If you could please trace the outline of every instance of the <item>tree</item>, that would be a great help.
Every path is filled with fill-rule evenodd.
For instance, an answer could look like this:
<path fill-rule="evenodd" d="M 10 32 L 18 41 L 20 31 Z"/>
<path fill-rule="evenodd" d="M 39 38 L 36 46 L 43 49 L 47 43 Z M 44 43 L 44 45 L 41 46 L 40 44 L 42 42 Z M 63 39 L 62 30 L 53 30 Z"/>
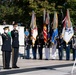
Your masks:
<path fill-rule="evenodd" d="M 50 13 L 51 21 L 51 23 L 53 19 L 53 15 L 54 11 L 57 11 L 59 16 L 59 25 L 61 25 L 61 21 L 60 23 L 61 18 L 60 13 L 61 15 L 61 9 L 63 12 L 65 16 L 66 12 L 66 9 L 69 8 L 70 9 L 71 19 L 73 23 L 73 25 L 76 24 L 76 19 L 75 21 L 76 13 L 75 15 L 76 11 L 76 7 L 75 9 L 76 5 L 76 0 L 0 0 L 0 21 L 4 20 L 5 19 L 9 24 L 14 20 L 18 22 L 20 22 L 24 23 L 24 26 L 29 27 L 31 19 L 31 14 L 32 10 L 34 10 L 36 14 L 37 18 L 37 24 L 40 29 L 42 27 L 40 27 L 43 23 L 43 10 L 45 9 Z"/>

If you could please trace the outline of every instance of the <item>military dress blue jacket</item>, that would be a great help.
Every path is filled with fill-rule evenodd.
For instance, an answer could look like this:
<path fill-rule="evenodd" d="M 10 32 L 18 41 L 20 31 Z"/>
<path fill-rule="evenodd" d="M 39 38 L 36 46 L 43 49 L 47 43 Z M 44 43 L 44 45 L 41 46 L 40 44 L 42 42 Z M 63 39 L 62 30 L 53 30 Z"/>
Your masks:
<path fill-rule="evenodd" d="M 19 47 L 19 35 L 18 30 L 13 30 L 11 31 L 12 43 L 12 47 L 14 48 L 15 47 Z"/>
<path fill-rule="evenodd" d="M 1 50 L 4 51 L 12 51 L 11 46 L 11 37 L 6 33 L 4 33 L 0 36 L 2 36 L 2 46 Z"/>

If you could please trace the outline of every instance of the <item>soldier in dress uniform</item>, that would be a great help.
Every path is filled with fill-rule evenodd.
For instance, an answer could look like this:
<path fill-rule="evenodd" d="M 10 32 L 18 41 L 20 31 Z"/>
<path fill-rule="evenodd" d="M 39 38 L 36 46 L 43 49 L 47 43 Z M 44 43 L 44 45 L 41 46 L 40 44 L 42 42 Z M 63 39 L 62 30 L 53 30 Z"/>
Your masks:
<path fill-rule="evenodd" d="M 13 27 L 14 28 L 11 32 L 12 40 L 12 68 L 20 68 L 17 66 L 17 62 L 19 53 L 19 35 L 18 28 L 18 24 L 14 24 Z"/>
<path fill-rule="evenodd" d="M 52 60 L 55 60 L 57 55 L 56 53 L 57 43 L 57 38 L 56 36 L 54 43 L 52 43 Z"/>
<path fill-rule="evenodd" d="M 75 60 L 76 56 L 76 36 L 74 35 L 72 39 L 72 44 L 73 56 L 73 60 Z"/>
<path fill-rule="evenodd" d="M 44 42 L 44 41 L 42 33 L 39 35 L 38 42 L 38 49 L 39 59 L 42 60 L 42 53 Z"/>
<path fill-rule="evenodd" d="M 36 36 L 36 40 L 34 45 L 32 45 L 32 47 L 33 59 L 34 59 L 38 58 L 36 57 L 37 51 L 37 46 L 38 40 Z"/>
<path fill-rule="evenodd" d="M 25 36 L 25 47 L 26 59 L 29 59 L 30 57 L 30 37 L 28 29 L 26 27 Z"/>
<path fill-rule="evenodd" d="M 25 47 L 26 55 L 26 59 L 30 59 L 30 37 L 29 36 L 25 38 Z"/>
<path fill-rule="evenodd" d="M 51 59 L 50 58 L 50 33 L 48 33 L 48 39 L 46 43 L 45 44 L 45 60 Z"/>
<path fill-rule="evenodd" d="M 61 34 L 60 34 L 58 39 L 58 43 L 56 44 L 58 44 L 58 48 L 59 60 L 62 60 L 63 56 L 63 44 L 64 42 Z"/>
<path fill-rule="evenodd" d="M 4 33 L 2 35 L 2 47 L 1 51 L 2 49 L 3 62 L 3 69 L 12 69 L 10 67 L 10 63 L 11 51 L 12 51 L 11 46 L 11 37 L 8 35 L 9 27 L 4 27 L 3 30 L 4 28 Z"/>
<path fill-rule="evenodd" d="M 70 58 L 70 52 L 71 40 L 67 43 L 65 43 L 66 45 L 66 60 L 69 60 Z"/>
<path fill-rule="evenodd" d="M 50 58 L 50 47 L 49 42 L 45 44 L 45 60 L 49 60 Z"/>

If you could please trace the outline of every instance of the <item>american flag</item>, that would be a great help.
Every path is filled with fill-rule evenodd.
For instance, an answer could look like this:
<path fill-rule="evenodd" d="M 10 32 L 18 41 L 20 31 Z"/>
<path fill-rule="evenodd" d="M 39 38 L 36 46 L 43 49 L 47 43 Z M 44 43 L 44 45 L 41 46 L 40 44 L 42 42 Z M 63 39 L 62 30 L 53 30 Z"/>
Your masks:
<path fill-rule="evenodd" d="M 43 17 L 43 30 L 44 42 L 47 43 L 47 38 L 48 40 L 47 35 L 48 30 L 47 32 L 46 20 L 46 12 L 44 8 Z"/>

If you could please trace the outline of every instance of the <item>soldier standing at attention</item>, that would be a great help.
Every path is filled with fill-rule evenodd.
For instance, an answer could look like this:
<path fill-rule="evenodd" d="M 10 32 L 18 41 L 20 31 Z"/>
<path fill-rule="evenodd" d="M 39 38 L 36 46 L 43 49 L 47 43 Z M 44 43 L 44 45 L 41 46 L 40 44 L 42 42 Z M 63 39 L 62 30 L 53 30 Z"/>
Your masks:
<path fill-rule="evenodd" d="M 43 57 L 42 53 L 43 55 L 43 50 L 44 40 L 42 32 L 39 36 L 38 41 L 38 48 L 39 60 L 42 60 L 42 55 Z"/>
<path fill-rule="evenodd" d="M 46 43 L 45 44 L 45 58 L 46 56 L 45 60 L 49 60 L 50 58 L 50 33 L 48 33 L 48 39 Z"/>
<path fill-rule="evenodd" d="M 18 24 L 14 24 L 13 27 L 14 28 L 11 32 L 12 40 L 12 68 L 19 68 L 17 65 L 18 56 L 19 52 L 19 35 L 18 28 Z"/>
<path fill-rule="evenodd" d="M 59 34 L 59 37 L 57 42 L 58 46 L 58 50 L 59 60 L 62 60 L 63 58 L 63 50 L 64 42 L 62 36 L 62 34 Z"/>
<path fill-rule="evenodd" d="M 27 28 L 26 27 L 25 36 L 25 47 L 26 55 L 26 59 L 29 59 L 30 57 L 30 47 L 29 40 L 30 42 L 29 32 Z"/>
<path fill-rule="evenodd" d="M 66 42 L 66 60 L 70 60 L 70 47 L 71 39 L 68 44 Z"/>
<path fill-rule="evenodd" d="M 11 46 L 11 37 L 8 35 L 9 27 L 4 27 L 3 30 L 4 28 L 4 33 L 2 35 L 2 46 L 1 51 L 2 49 L 3 62 L 3 69 L 12 69 L 10 67 L 10 63 L 11 51 L 12 51 Z"/>
<path fill-rule="evenodd" d="M 72 38 L 72 44 L 73 56 L 73 60 L 75 60 L 76 58 L 76 36 L 75 34 Z"/>

